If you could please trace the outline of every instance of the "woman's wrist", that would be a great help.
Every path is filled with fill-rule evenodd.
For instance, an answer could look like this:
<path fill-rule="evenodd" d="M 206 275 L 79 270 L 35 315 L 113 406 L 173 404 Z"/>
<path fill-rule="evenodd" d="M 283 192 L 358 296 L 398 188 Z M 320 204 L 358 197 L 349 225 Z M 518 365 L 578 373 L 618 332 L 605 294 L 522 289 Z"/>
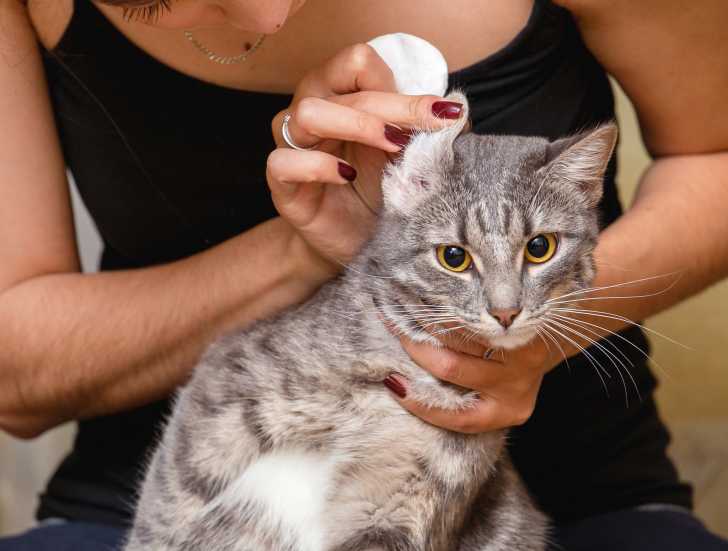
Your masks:
<path fill-rule="evenodd" d="M 286 224 L 290 235 L 286 248 L 287 252 L 289 280 L 296 282 L 309 287 L 313 290 L 317 289 L 326 282 L 336 276 L 341 269 L 332 262 L 325 258 L 309 245 L 303 237 L 291 226 L 281 219 L 282 223 Z"/>

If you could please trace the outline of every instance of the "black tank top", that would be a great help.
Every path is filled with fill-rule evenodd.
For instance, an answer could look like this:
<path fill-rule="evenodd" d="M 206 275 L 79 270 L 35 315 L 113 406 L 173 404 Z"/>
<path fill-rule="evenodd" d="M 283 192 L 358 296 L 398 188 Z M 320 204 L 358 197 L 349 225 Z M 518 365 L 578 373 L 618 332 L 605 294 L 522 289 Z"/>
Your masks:
<path fill-rule="evenodd" d="M 101 270 L 136 268 L 175 260 L 200 252 L 276 215 L 265 182 L 266 155 L 275 147 L 270 134 L 270 119 L 290 102 L 291 96 L 233 90 L 206 83 L 169 68 L 132 44 L 87 0 L 76 0 L 74 16 L 56 49 L 45 53 L 45 65 L 65 158 L 104 242 Z M 669 436 L 659 420 L 652 397 L 655 382 L 641 354 L 615 337 L 610 342 L 635 364 L 632 373 L 643 400 L 632 391 L 627 408 L 620 377 L 607 378 L 608 396 L 592 366 L 583 356 L 570 360 L 570 370 L 561 365 L 545 377 L 532 420 L 511 432 L 510 449 L 515 463 L 538 502 L 558 523 L 600 512 L 652 502 L 691 506 L 690 487 L 680 484 L 665 451 Z M 536 1 L 527 25 L 507 46 L 487 58 L 451 75 L 451 83 L 468 91 L 474 132 L 559 137 L 614 117 L 613 100 L 607 76 L 586 49 L 569 14 L 545 0 Z M 141 408 L 80 422 L 73 450 L 58 469 L 41 498 L 38 518 L 59 517 L 125 525 L 131 520 L 135 489 L 170 402 L 162 401 Z M 613 159 L 606 177 L 602 216 L 605 226 L 621 214 L 614 181 L 616 164 Z M 622 335 L 646 350 L 647 344 L 639 330 L 627 330 Z"/>

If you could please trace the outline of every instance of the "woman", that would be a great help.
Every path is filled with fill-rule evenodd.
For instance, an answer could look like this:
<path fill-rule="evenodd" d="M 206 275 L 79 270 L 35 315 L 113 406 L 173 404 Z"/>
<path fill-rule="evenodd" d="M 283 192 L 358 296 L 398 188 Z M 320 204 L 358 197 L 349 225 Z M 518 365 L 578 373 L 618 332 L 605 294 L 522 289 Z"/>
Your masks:
<path fill-rule="evenodd" d="M 611 97 L 603 70 L 584 46 L 569 12 L 544 0 L 439 1 L 363 2 L 268 0 L 76 1 L 0 1 L 2 26 L 0 190 L 1 311 L 0 426 L 17 437 L 32 437 L 68 419 L 82 419 L 74 449 L 54 476 L 40 502 L 41 528 L 0 542 L 0 549 L 95 549 L 121 541 L 144 458 L 175 387 L 184 382 L 205 344 L 227 328 L 248 323 L 306 298 L 354 253 L 374 220 L 347 182 L 375 201 L 376 174 L 386 156 L 406 145 L 408 127 L 442 125 L 459 116 L 458 106 L 434 97 L 410 98 L 394 95 L 391 73 L 366 46 L 349 46 L 386 32 L 405 31 L 429 39 L 445 52 L 456 82 L 472 96 L 473 130 L 558 136 L 613 116 Z M 481 359 L 483 350 L 439 350 L 402 343 L 416 361 L 439 377 L 479 390 L 485 399 L 474 412 L 455 416 L 420 409 L 406 399 L 406 381 L 388 382 L 401 404 L 430 423 L 470 433 L 528 422 L 513 432 L 512 455 L 531 490 L 557 524 L 559 543 L 569 549 L 726 549 L 689 514 L 689 488 L 680 484 L 664 450 L 668 438 L 650 398 L 655 384 L 640 356 L 614 336 L 610 340 L 632 359 L 642 401 L 607 399 L 581 356 L 571 359 L 572 373 L 552 369 L 560 359 L 535 345 L 506 355 L 503 361 Z M 727 243 L 709 237 L 728 233 L 720 204 L 726 193 L 728 134 L 720 95 L 728 78 L 726 67 L 708 55 L 724 44 L 718 25 L 726 9 L 716 0 L 699 13 L 684 10 L 677 0 L 617 1 L 575 0 L 561 3 L 572 12 L 591 51 L 622 83 L 640 112 L 646 141 L 658 159 L 645 177 L 636 204 L 621 218 L 611 173 L 606 183 L 605 230 L 598 250 L 600 287 L 683 269 L 688 272 L 668 291 L 644 301 L 602 300 L 600 309 L 636 320 L 655 313 L 727 274 Z M 101 274 L 79 275 L 63 168 L 68 163 L 105 242 Z M 649 280 L 629 287 L 631 295 L 649 294 L 661 286 Z M 290 143 L 313 151 L 297 151 L 281 140 L 285 112 Z M 672 36 L 690 34 L 701 39 L 674 46 Z M 644 346 L 640 332 L 629 329 L 624 336 Z M 684 102 L 699 99 L 686 117 Z M 275 144 L 268 138 L 271 118 Z"/>

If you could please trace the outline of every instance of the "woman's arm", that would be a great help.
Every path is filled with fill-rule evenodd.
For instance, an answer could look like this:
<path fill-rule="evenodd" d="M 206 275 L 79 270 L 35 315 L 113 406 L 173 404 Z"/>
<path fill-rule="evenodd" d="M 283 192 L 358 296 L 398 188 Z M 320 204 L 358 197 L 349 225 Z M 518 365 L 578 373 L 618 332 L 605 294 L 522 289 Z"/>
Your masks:
<path fill-rule="evenodd" d="M 634 300 L 614 299 L 596 301 L 586 307 L 615 313 L 633 320 L 641 320 L 658 313 L 726 277 L 728 268 L 728 152 L 698 155 L 677 155 L 661 158 L 653 162 L 643 176 L 634 202 L 626 214 L 602 233 L 597 251 L 599 270 L 594 286 L 603 287 L 662 274 L 671 275 L 616 289 L 606 289 L 589 296 L 650 295 Z M 611 329 L 624 327 L 626 323 L 604 324 Z"/>
<path fill-rule="evenodd" d="M 602 234 L 598 251 L 601 264 L 596 285 L 607 285 L 630 279 L 673 272 L 680 273 L 680 278 L 669 291 L 637 301 L 600 301 L 604 307 L 633 319 L 642 319 L 666 308 L 728 275 L 728 218 L 725 211 L 728 201 L 728 105 L 724 99 L 728 86 L 728 38 L 724 32 L 728 21 L 728 4 L 719 0 L 707 0 L 691 6 L 676 0 L 655 0 L 600 2 L 596 0 L 560 0 L 574 14 L 587 45 L 628 94 L 637 112 L 645 145 L 655 159 L 642 178 L 634 202 L 625 215 Z M 664 280 L 630 288 L 629 294 L 655 293 L 667 286 Z M 615 270 L 615 264 L 630 271 Z"/>
<path fill-rule="evenodd" d="M 87 275 L 79 273 L 64 165 L 55 130 L 36 41 L 23 6 L 16 0 L 0 0 L 0 145 L 0 427 L 20 437 L 31 437 L 67 419 L 105 414 L 146 403 L 169 394 L 175 386 L 184 381 L 206 343 L 221 331 L 261 318 L 305 298 L 331 275 L 283 220 L 277 218 L 208 251 L 168 265 L 146 269 Z"/>
<path fill-rule="evenodd" d="M 599 270 L 594 286 L 607 287 L 663 274 L 675 275 L 618 288 L 610 288 L 588 296 L 601 298 L 579 306 L 636 321 L 654 315 L 728 275 L 728 103 L 724 100 L 728 84 L 728 38 L 724 32 L 728 21 L 728 4 L 720 0 L 708 0 L 693 5 L 675 0 L 554 0 L 573 12 L 587 45 L 606 68 L 618 80 L 636 107 L 646 147 L 657 158 L 642 178 L 636 198 L 626 214 L 603 232 L 596 252 Z M 434 424 L 462 432 L 480 432 L 519 424 L 528 419 L 533 411 L 543 375 L 562 359 L 560 353 L 550 354 L 542 342 L 506 354 L 506 366 L 450 350 L 403 343 L 415 360 L 440 378 L 479 390 L 485 398 L 471 411 L 456 415 L 444 411 L 426 410 L 405 399 L 401 403 L 416 415 Z M 601 316 L 568 314 L 613 331 L 626 327 L 630 323 Z M 560 343 L 567 355 L 579 352 L 569 342 Z M 643 296 L 638 299 L 603 299 L 618 295 Z M 484 351 L 471 349 L 471 355 Z"/>
<path fill-rule="evenodd" d="M 63 421 L 105 414 L 134 407 L 168 395 L 178 385 L 184 382 L 203 348 L 220 333 L 270 315 L 309 296 L 331 273 L 313 270 L 313 262 L 305 261 L 304 244 L 299 252 L 291 229 L 277 218 L 205 252 L 168 265 L 145 269 L 94 274 L 60 273 L 32 276 L 2 291 L 0 299 L 0 426 L 17 436 L 31 437 Z"/>

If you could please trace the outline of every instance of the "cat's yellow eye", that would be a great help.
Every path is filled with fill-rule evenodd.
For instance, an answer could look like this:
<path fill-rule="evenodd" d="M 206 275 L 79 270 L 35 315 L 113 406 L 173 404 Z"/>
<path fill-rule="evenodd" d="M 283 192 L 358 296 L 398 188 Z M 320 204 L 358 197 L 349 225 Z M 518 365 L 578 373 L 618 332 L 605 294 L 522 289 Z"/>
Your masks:
<path fill-rule="evenodd" d="M 472 263 L 472 258 L 466 250 L 460 247 L 451 245 L 445 245 L 437 247 L 437 257 L 440 264 L 449 271 L 458 272 L 462 272 L 468 269 Z"/>
<path fill-rule="evenodd" d="M 527 244 L 524 250 L 524 254 L 527 261 L 538 264 L 546 262 L 552 258 L 556 251 L 557 247 L 557 240 L 556 235 L 552 233 L 540 234 L 532 238 Z"/>

